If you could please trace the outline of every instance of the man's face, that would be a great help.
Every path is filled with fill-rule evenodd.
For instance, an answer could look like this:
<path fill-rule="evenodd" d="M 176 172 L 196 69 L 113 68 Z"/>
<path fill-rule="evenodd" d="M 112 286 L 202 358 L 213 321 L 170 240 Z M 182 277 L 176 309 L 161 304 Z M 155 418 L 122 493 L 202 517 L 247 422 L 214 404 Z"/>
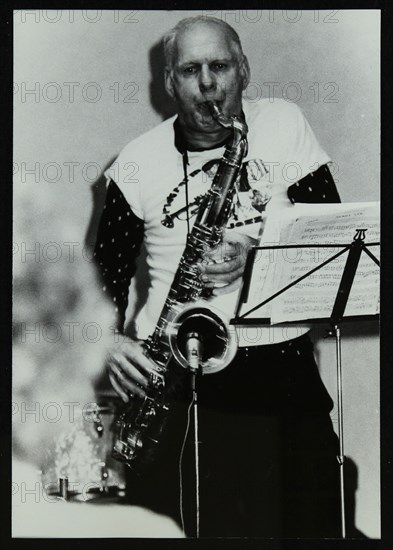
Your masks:
<path fill-rule="evenodd" d="M 242 93 L 249 81 L 249 70 L 247 60 L 238 59 L 233 45 L 223 30 L 215 25 L 200 24 L 184 32 L 178 37 L 173 54 L 173 70 L 166 73 L 166 85 L 168 93 L 177 101 L 180 122 L 190 131 L 201 132 L 217 132 L 217 123 L 211 117 L 205 104 L 207 100 L 214 100 L 226 115 L 240 114 Z"/>

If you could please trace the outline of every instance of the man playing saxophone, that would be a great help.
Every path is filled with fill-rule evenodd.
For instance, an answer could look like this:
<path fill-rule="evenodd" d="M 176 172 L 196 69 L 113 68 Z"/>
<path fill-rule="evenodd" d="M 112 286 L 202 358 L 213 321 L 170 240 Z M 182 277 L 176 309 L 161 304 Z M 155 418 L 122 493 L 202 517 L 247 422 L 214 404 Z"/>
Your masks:
<path fill-rule="evenodd" d="M 242 94 L 250 82 L 250 68 L 236 31 L 226 23 L 216 18 L 195 17 L 182 20 L 164 38 L 166 91 L 176 102 L 177 114 L 127 145 L 116 160 L 117 172 L 109 168 L 107 195 L 96 241 L 95 258 L 103 278 L 103 289 L 113 300 L 121 336 L 108 354 L 108 371 L 112 386 L 125 403 L 145 396 L 157 367 L 146 355 L 145 341 L 153 333 L 197 213 L 214 180 L 226 147 L 232 138 L 232 130 L 219 124 L 208 105 L 212 103 L 227 117 L 239 116 L 248 125 L 248 148 L 235 184 L 230 215 L 219 246 L 206 247 L 203 259 L 197 263 L 198 279 L 213 294 L 207 303 L 232 317 L 249 247 L 258 243 L 263 231 L 265 216 L 294 202 L 338 202 L 339 197 L 327 165 L 329 160 L 297 106 L 281 100 L 243 101 Z M 200 410 L 200 536 L 325 537 L 340 535 L 337 442 L 329 416 L 333 404 L 318 374 L 307 327 L 279 327 L 236 327 L 238 350 L 232 362 L 222 370 L 199 378 L 198 387 Z M 186 534 L 193 535 L 193 479 L 191 442 L 186 440 L 189 402 L 189 372 L 175 365 L 176 376 L 171 397 L 173 403 L 157 461 L 142 477 L 130 474 L 129 488 L 130 500 L 170 515 L 185 527 Z M 129 287 L 142 242 L 145 246 L 149 283 L 146 302 L 134 322 L 136 332 L 131 339 L 128 328 L 131 320 L 126 317 Z M 289 188 L 281 170 L 288 162 L 297 162 L 302 176 Z M 126 169 L 130 161 L 138 166 L 137 179 L 130 179 Z"/>

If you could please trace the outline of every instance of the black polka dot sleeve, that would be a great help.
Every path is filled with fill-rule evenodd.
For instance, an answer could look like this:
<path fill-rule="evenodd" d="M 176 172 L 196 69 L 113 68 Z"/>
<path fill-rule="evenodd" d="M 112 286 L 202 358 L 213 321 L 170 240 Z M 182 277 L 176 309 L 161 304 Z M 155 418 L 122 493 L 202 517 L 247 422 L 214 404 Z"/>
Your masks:
<path fill-rule="evenodd" d="M 144 222 L 134 214 L 124 196 L 114 181 L 110 180 L 107 190 L 105 205 L 100 219 L 94 251 L 94 259 L 101 277 L 103 290 L 113 303 L 115 315 L 117 319 L 117 330 L 123 331 L 128 300 L 129 285 L 136 270 L 136 259 L 139 254 L 144 234 Z"/>
<path fill-rule="evenodd" d="M 334 180 L 327 165 L 326 164 L 321 166 L 315 171 L 309 174 L 288 188 L 288 196 L 292 203 L 337 203 L 341 202 Z"/>

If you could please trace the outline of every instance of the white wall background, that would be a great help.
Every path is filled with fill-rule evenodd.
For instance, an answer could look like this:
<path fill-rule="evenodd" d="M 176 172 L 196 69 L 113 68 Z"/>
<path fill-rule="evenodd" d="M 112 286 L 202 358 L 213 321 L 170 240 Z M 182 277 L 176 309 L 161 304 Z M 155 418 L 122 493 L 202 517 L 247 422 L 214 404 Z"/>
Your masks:
<path fill-rule="evenodd" d="M 174 111 L 165 95 L 161 80 L 161 55 L 157 44 L 163 34 L 183 17 L 201 12 L 151 11 L 33 11 L 19 11 L 15 13 L 14 136 L 14 169 L 17 180 L 22 183 L 44 186 L 53 198 L 53 217 L 60 208 L 69 211 L 81 236 L 80 250 L 85 241 L 93 243 L 104 196 L 103 178 L 99 175 L 126 143 L 158 123 Z M 248 98 L 267 97 L 274 83 L 274 97 L 282 97 L 285 93 L 302 108 L 320 141 L 335 162 L 333 170 L 342 201 L 379 200 L 379 12 L 375 10 L 353 11 L 240 11 L 234 12 L 215 12 L 216 16 L 224 18 L 238 31 L 252 69 L 252 82 L 247 92 Z M 350 323 L 343 327 L 344 400 L 345 412 L 345 451 L 357 466 L 356 526 L 369 537 L 379 537 L 379 360 L 378 326 L 373 323 Z M 335 343 L 322 339 L 319 331 L 316 335 L 318 357 L 322 375 L 331 393 L 335 397 Z M 56 236 L 48 233 L 48 242 L 56 241 Z"/>

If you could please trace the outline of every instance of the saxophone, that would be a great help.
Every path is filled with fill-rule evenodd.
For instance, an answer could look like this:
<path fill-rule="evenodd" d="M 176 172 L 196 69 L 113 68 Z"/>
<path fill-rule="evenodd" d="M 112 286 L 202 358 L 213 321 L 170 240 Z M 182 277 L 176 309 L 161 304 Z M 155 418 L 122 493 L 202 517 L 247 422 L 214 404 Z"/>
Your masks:
<path fill-rule="evenodd" d="M 212 291 L 202 284 L 196 264 L 201 261 L 205 246 L 214 247 L 220 243 L 231 213 L 233 196 L 242 161 L 247 152 L 247 124 L 238 116 L 226 117 L 215 103 L 208 101 L 206 105 L 212 117 L 222 126 L 233 131 L 232 139 L 227 145 L 211 187 L 202 200 L 192 230 L 188 235 L 185 248 L 154 332 L 145 342 L 145 355 L 156 364 L 144 398 L 133 396 L 115 421 L 113 457 L 137 470 L 154 460 L 158 444 L 164 430 L 169 409 L 168 389 L 170 376 L 170 364 L 173 360 L 186 369 L 190 363 L 190 339 L 203 342 L 198 364 L 204 374 L 216 372 L 224 368 L 232 361 L 237 349 L 236 331 L 231 329 L 225 316 L 206 302 Z"/>

